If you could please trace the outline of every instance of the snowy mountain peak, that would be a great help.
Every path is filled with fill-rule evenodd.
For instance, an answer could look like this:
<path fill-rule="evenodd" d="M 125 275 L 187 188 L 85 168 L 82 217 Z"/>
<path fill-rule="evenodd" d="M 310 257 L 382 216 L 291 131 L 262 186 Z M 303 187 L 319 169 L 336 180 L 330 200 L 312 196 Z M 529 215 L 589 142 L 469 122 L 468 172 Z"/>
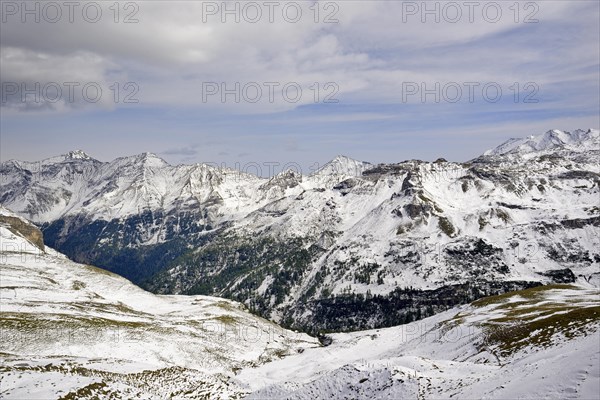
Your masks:
<path fill-rule="evenodd" d="M 522 139 L 514 138 L 510 139 L 499 146 L 484 153 L 484 156 L 525 155 L 532 153 L 544 152 L 553 150 L 562 149 L 577 151 L 596 150 L 600 149 L 600 144 L 599 139 L 600 135 L 600 131 L 593 129 L 584 130 L 580 129 L 571 132 L 554 129 L 546 132 L 540 135 L 533 135 Z"/>
<path fill-rule="evenodd" d="M 299 185 L 302 181 L 302 175 L 296 171 L 292 169 L 287 169 L 272 177 L 267 182 L 260 186 L 260 189 L 264 190 L 268 190 L 274 187 L 278 187 L 283 190 L 295 187 Z"/>
<path fill-rule="evenodd" d="M 66 163 L 84 161 L 98 161 L 92 157 L 85 152 L 81 150 L 73 150 L 61 155 L 48 158 L 41 161 L 41 163 L 46 165 L 55 164 L 59 164 Z"/>
<path fill-rule="evenodd" d="M 143 161 L 147 162 L 164 164 L 168 164 L 166 161 L 154 153 L 148 152 L 144 152 L 137 157 L 141 158 Z"/>
<path fill-rule="evenodd" d="M 130 163 L 135 164 L 141 164 L 145 167 L 162 167 L 171 166 L 166 161 L 154 153 L 148 152 L 143 153 L 139 154 L 133 156 L 123 157 L 116 160 L 115 161 L 119 160 L 128 164 Z"/>
<path fill-rule="evenodd" d="M 299 172 L 295 170 L 290 168 L 283 171 L 275 175 L 274 177 L 287 178 L 295 178 L 300 180 L 301 181 L 302 180 L 302 176 Z"/>
<path fill-rule="evenodd" d="M 339 155 L 337 156 L 314 173 L 313 175 L 336 175 L 359 176 L 366 170 L 374 166 L 373 164 L 363 161 L 359 161 L 343 155 Z"/>
<path fill-rule="evenodd" d="M 75 160 L 76 159 L 90 160 L 93 158 L 88 155 L 88 154 L 81 150 L 73 150 L 75 151 L 71 151 L 64 155 L 65 159 L 71 159 Z"/>

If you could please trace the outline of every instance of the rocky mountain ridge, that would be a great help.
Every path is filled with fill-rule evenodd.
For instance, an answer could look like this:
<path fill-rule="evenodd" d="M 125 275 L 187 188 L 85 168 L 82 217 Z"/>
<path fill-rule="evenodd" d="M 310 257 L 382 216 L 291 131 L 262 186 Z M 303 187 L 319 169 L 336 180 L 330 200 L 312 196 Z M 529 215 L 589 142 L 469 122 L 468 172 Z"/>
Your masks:
<path fill-rule="evenodd" d="M 546 283 L 573 282 L 593 286 L 600 284 L 600 203 L 599 130 L 567 132 L 553 130 L 534 137 L 510 141 L 467 163 L 410 161 L 375 165 L 339 157 L 308 177 L 287 170 L 269 179 L 207 165 L 171 166 L 150 153 L 102 163 L 80 153 L 33 164 L 10 161 L 1 164 L 0 202 L 20 215 L 34 220 L 44 231 L 47 244 L 60 250 L 76 261 L 91 263 L 118 273 L 157 293 L 204 294 L 222 296 L 243 302 L 255 312 L 286 325 L 316 332 L 381 327 L 414 320 L 483 296 Z"/>

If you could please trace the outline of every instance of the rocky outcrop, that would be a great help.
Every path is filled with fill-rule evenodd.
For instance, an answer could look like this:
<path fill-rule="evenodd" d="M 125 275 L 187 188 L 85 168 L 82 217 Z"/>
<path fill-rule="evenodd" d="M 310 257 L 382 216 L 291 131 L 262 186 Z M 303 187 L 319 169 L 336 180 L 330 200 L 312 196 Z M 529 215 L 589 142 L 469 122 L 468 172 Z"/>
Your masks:
<path fill-rule="evenodd" d="M 42 233 L 38 228 L 31 224 L 25 221 L 18 217 L 9 216 L 5 215 L 0 215 L 0 224 L 5 225 L 13 234 L 21 236 L 26 239 L 42 251 L 46 250 L 45 249 L 44 242 Z"/>

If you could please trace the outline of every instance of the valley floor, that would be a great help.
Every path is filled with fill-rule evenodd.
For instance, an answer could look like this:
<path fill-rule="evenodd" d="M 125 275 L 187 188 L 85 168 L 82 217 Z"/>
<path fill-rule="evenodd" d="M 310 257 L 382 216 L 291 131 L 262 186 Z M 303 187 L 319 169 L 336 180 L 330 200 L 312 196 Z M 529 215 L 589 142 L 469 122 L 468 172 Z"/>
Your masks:
<path fill-rule="evenodd" d="M 252 390 L 251 399 L 375 398 L 380 399 L 484 399 L 600 399 L 600 292 L 596 289 L 585 289 L 573 286 L 556 285 L 537 288 L 484 299 L 414 323 L 386 329 L 332 335 L 333 343 L 329 347 L 308 349 L 302 353 L 252 369 L 245 370 L 236 378 Z"/>

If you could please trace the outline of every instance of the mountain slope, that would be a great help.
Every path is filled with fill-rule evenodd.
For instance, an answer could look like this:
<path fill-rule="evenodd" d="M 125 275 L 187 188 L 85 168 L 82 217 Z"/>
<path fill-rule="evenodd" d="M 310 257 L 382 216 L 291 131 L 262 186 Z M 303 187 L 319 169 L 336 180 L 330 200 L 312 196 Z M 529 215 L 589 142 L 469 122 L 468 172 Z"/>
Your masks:
<path fill-rule="evenodd" d="M 247 399 L 382 398 L 471 398 L 504 399 L 575 398 L 590 399 L 597 398 L 600 385 L 600 294 L 599 290 L 567 285 L 552 285 L 483 299 L 414 323 L 386 329 L 331 335 L 332 344 L 324 348 L 309 349 L 303 353 L 256 368 L 245 370 L 236 378 L 253 391 Z"/>
<path fill-rule="evenodd" d="M 220 295 L 246 304 L 249 308 L 274 321 L 313 332 L 374 328 L 408 322 L 487 295 L 549 283 L 575 283 L 591 286 L 600 285 L 600 178 L 598 130 L 567 132 L 555 131 L 505 144 L 467 163 L 409 161 L 375 166 L 340 156 L 308 177 L 289 170 L 268 179 L 205 165 L 171 167 L 149 153 L 105 163 L 70 157 L 40 162 L 41 180 L 35 180 L 36 173 L 20 162 L 2 163 L 1 201 L 24 217 L 31 217 L 42 226 L 47 243 L 77 261 L 91 263 L 118 273 L 157 293 Z"/>
<path fill-rule="evenodd" d="M 319 190 L 308 187 L 298 195 L 290 195 L 251 213 L 214 239 L 174 261 L 174 267 L 154 278 L 149 284 L 152 290 L 181 293 L 210 293 L 237 299 L 272 319 L 298 327 L 335 331 L 393 325 L 410 321 L 483 296 L 545 283 L 575 283 L 597 286 L 600 282 L 600 249 L 599 167 L 595 160 L 600 150 L 590 150 L 594 144 L 584 143 L 581 151 L 562 149 L 528 158 L 483 157 L 466 164 L 412 161 L 378 166 Z"/>
<path fill-rule="evenodd" d="M 156 296 L 140 289 L 121 277 L 93 267 L 74 263 L 50 248 L 40 248 L 34 240 L 36 228 L 4 208 L 0 208 L 1 308 L 0 313 L 1 341 L 0 396 L 7 399 L 38 398 L 92 398 L 96 396 L 115 398 L 163 398 L 173 396 L 180 398 L 237 398 L 245 392 L 229 382 L 237 371 L 248 366 L 254 366 L 318 344 L 315 339 L 283 329 L 265 320 L 248 313 L 242 305 L 231 301 L 201 296 Z"/>
<path fill-rule="evenodd" d="M 480 300 L 407 325 L 368 331 L 334 334 L 324 338 L 325 348 L 306 335 L 287 331 L 244 311 L 239 303 L 202 296 L 156 296 L 139 289 L 121 277 L 93 267 L 74 263 L 52 249 L 39 247 L 39 231 L 26 221 L 0 206 L 0 306 L 0 397 L 7 399 L 40 398 L 83 399 L 108 398 L 270 399 L 359 398 L 596 398 L 600 380 L 600 290 L 571 285 L 543 286 Z"/>
<path fill-rule="evenodd" d="M 485 152 L 483 156 L 502 156 L 517 155 L 522 157 L 529 155 L 540 155 L 540 153 L 550 152 L 555 150 L 564 151 L 573 151 L 598 150 L 600 146 L 600 131 L 596 130 L 583 130 L 579 129 L 571 132 L 556 130 L 551 130 L 542 135 L 537 136 L 533 135 L 522 139 L 511 139 L 504 143 L 494 149 Z"/>

